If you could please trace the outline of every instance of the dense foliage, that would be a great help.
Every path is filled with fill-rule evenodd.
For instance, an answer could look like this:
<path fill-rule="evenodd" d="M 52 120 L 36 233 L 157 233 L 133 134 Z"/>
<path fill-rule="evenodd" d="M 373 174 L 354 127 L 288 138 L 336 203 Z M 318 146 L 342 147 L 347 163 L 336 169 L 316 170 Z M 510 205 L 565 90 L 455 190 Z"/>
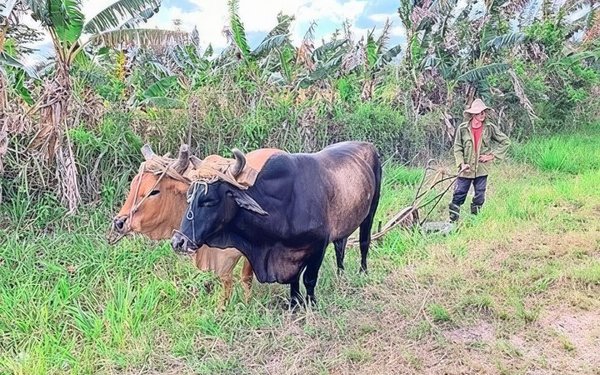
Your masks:
<path fill-rule="evenodd" d="M 228 153 L 231 146 L 249 150 L 270 145 L 292 151 L 313 151 L 338 140 L 359 139 L 374 141 L 385 157 L 411 162 L 442 156 L 451 142 L 455 126 L 462 121 L 462 109 L 475 97 L 482 97 L 495 109 L 494 120 L 515 139 L 569 128 L 598 116 L 600 57 L 598 5 L 584 0 L 563 2 L 490 0 L 483 3 L 468 0 L 463 8 L 457 0 L 401 1 L 396 20 L 407 30 L 407 45 L 389 46 L 390 22 L 366 35 L 354 35 L 348 22 L 321 44 L 315 41 L 313 23 L 298 46 L 289 37 L 294 15 L 279 14 L 276 25 L 254 49 L 248 43 L 236 1 L 229 0 L 228 47 L 216 55 L 211 47 L 201 49 L 198 33 L 143 29 L 137 26 L 159 11 L 160 0 L 119 0 L 88 21 L 84 19 L 79 0 L 11 0 L 0 8 L 0 163 L 4 200 L 11 201 L 26 193 L 28 199 L 54 196 L 73 212 L 81 202 L 114 201 L 139 160 L 139 146 L 149 141 L 157 151 L 174 151 L 181 142 L 190 142 L 198 154 Z M 22 46 L 35 37 L 35 30 L 23 28 L 20 17 L 30 13 L 50 34 L 56 51 L 54 60 L 30 70 L 20 62 L 29 51 Z"/>

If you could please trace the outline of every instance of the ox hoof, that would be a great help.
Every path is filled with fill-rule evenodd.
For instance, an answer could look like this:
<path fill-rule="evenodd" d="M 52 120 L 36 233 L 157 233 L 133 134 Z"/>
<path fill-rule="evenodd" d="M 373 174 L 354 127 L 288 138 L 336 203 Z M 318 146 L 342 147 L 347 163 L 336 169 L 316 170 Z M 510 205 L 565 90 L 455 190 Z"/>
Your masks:
<path fill-rule="evenodd" d="M 289 309 L 289 310 L 293 312 L 299 308 L 300 307 L 304 306 L 304 299 L 301 297 L 294 297 L 289 300 L 289 305 L 288 303 Z"/>
<path fill-rule="evenodd" d="M 214 289 L 214 285 L 213 281 L 209 280 L 205 281 L 204 280 L 203 285 L 204 291 L 208 294 L 212 294 L 212 293 Z"/>
<path fill-rule="evenodd" d="M 316 308 L 317 304 L 317 301 L 315 296 L 314 295 L 310 296 L 310 295 L 306 297 L 306 306 L 310 306 L 312 308 Z"/>

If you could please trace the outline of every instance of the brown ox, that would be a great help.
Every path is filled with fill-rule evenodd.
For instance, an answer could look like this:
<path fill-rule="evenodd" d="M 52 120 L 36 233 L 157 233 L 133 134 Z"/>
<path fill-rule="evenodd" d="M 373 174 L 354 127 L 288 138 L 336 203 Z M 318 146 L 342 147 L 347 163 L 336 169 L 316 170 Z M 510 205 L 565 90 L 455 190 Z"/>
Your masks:
<path fill-rule="evenodd" d="M 113 229 L 121 235 L 132 233 L 140 233 L 154 240 L 167 239 L 171 238 L 174 229 L 178 229 L 187 206 L 186 195 L 190 182 L 186 176 L 193 170 L 195 164 L 202 163 L 200 159 L 190 156 L 186 145 L 182 146 L 178 159 L 174 160 L 155 155 L 147 144 L 141 149 L 146 162 L 142 164 L 140 171 L 132 180 L 126 201 L 113 221 Z M 219 249 L 203 246 L 192 258 L 197 268 L 202 271 L 213 271 L 219 278 L 223 284 L 224 289 L 220 301 L 221 308 L 230 299 L 233 286 L 232 271 L 243 254 L 235 248 Z M 247 165 L 259 172 L 270 156 L 284 151 L 276 149 L 259 149 L 247 154 Z M 253 269 L 245 257 L 241 273 L 241 279 L 246 302 L 250 296 L 253 277 Z"/>

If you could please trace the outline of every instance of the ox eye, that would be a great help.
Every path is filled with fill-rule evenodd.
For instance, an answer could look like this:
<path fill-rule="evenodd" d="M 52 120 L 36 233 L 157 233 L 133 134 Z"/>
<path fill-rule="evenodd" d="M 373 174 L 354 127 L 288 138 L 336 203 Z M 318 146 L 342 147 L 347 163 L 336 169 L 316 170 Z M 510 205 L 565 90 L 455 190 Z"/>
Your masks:
<path fill-rule="evenodd" d="M 153 196 L 158 194 L 161 192 L 158 190 L 154 190 L 150 192 L 149 196 Z"/>
<path fill-rule="evenodd" d="M 211 207 L 216 205 L 216 202 L 214 201 L 204 201 L 199 204 L 200 207 Z"/>

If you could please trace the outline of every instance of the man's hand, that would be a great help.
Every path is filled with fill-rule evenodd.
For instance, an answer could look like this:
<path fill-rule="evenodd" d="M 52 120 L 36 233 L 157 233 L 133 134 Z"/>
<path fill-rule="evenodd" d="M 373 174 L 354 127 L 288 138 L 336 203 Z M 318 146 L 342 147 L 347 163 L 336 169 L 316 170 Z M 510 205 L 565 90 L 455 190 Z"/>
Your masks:
<path fill-rule="evenodd" d="M 470 165 L 465 163 L 463 163 L 460 165 L 460 169 L 459 172 L 466 172 L 470 170 Z"/>
<path fill-rule="evenodd" d="M 484 154 L 479 156 L 479 162 L 481 162 L 485 163 L 491 161 L 495 158 L 493 154 Z"/>

